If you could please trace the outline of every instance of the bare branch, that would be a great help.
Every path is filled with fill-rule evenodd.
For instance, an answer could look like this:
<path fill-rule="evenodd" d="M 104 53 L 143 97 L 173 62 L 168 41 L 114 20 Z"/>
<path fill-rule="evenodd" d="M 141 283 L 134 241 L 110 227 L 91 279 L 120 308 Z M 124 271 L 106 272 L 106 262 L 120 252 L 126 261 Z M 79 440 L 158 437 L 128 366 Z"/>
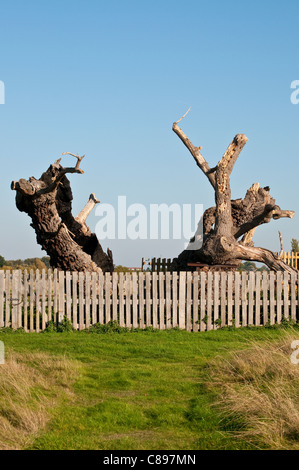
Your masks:
<path fill-rule="evenodd" d="M 85 156 L 86 155 L 81 156 L 81 157 L 78 155 L 73 154 L 69 152 L 65 152 L 61 154 L 64 155 L 69 155 L 74 157 L 77 158 L 77 163 L 75 167 L 75 169 L 79 169 L 79 166 L 82 160 Z"/>
<path fill-rule="evenodd" d="M 269 268 L 275 271 L 286 271 L 290 273 L 298 272 L 297 270 L 283 262 L 278 256 L 269 250 L 263 248 L 257 247 L 252 247 L 244 246 L 240 244 L 236 244 L 234 251 L 234 259 L 254 261 L 265 263 Z"/>
<path fill-rule="evenodd" d="M 240 153 L 248 140 L 248 138 L 243 134 L 240 134 L 236 135 L 224 154 L 217 166 L 222 168 L 226 170 L 227 175 L 230 175 L 232 171 L 234 165 Z"/>
<path fill-rule="evenodd" d="M 205 159 L 201 154 L 202 147 L 195 147 L 192 143 L 177 124 L 180 120 L 173 124 L 172 130 L 174 131 L 183 143 L 187 148 L 193 157 L 197 165 L 203 172 L 208 178 L 214 189 L 216 185 L 215 180 L 215 175 L 211 173 L 211 169 Z"/>
<path fill-rule="evenodd" d="M 280 250 L 279 257 L 282 258 L 283 254 L 283 240 L 282 235 L 280 231 L 278 231 L 280 242 Z"/>
<path fill-rule="evenodd" d="M 95 206 L 97 204 L 101 202 L 96 198 L 94 193 L 92 193 L 89 198 L 88 202 L 76 218 L 75 220 L 80 223 L 82 224 L 85 223 L 86 220 L 88 216 L 91 212 Z"/>
<path fill-rule="evenodd" d="M 189 108 L 185 114 L 177 121 L 176 120 L 176 124 L 177 124 L 188 114 L 191 109 L 191 107 L 189 107 Z"/>

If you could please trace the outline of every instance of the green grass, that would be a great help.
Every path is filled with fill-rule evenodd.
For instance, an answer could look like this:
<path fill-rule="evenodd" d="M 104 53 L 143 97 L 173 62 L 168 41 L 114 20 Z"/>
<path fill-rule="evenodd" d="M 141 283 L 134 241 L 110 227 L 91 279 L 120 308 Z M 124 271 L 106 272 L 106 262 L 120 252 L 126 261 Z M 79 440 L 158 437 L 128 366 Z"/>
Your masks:
<path fill-rule="evenodd" d="M 0 332 L 0 340 L 4 341 L 7 353 L 14 351 L 16 354 L 41 353 L 66 359 L 76 364 L 77 374 L 75 382 L 70 385 L 71 393 L 65 394 L 48 410 L 51 419 L 27 447 L 31 449 L 56 449 L 153 450 L 238 449 L 250 449 L 251 445 L 233 437 L 231 423 L 221 419 L 214 405 L 216 391 L 206 386 L 208 365 L 218 357 L 223 359 L 231 352 L 249 347 L 251 340 L 262 342 L 280 338 L 284 334 L 282 329 L 254 329 L 222 330 L 200 333 L 191 333 L 176 330 L 152 332 L 127 332 L 119 334 L 89 334 L 85 332 L 65 333 L 26 333 Z"/>

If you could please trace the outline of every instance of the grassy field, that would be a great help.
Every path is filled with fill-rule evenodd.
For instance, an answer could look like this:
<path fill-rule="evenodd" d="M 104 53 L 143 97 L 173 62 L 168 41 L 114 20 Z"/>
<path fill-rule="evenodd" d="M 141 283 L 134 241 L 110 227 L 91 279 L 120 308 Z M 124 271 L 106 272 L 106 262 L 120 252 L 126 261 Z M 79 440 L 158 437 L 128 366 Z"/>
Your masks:
<path fill-rule="evenodd" d="M 38 449 L 172 450 L 219 449 L 292 448 L 297 445 L 299 424 L 284 434 L 284 428 L 278 427 L 264 435 L 258 431 L 261 424 L 274 419 L 269 408 L 254 409 L 254 403 L 260 403 L 261 393 L 266 401 L 277 400 L 277 395 L 270 396 L 264 383 L 279 383 L 295 410 L 297 405 L 292 386 L 285 392 L 285 384 L 291 383 L 298 389 L 299 366 L 292 365 L 289 361 L 291 340 L 299 338 L 299 331 L 261 328 L 257 329 L 221 330 L 198 334 L 175 330 L 102 334 L 89 334 L 85 332 L 32 334 L 0 331 L 0 340 L 5 343 L 7 364 L 0 366 L 0 448 Z M 247 420 L 257 412 L 255 423 Z M 282 370 L 287 371 L 279 382 Z M 279 362 L 279 370 L 273 370 Z M 253 394 L 256 402 L 250 401 Z M 281 414 L 275 419 L 282 420 Z M 279 361 L 274 355 L 279 353 Z"/>

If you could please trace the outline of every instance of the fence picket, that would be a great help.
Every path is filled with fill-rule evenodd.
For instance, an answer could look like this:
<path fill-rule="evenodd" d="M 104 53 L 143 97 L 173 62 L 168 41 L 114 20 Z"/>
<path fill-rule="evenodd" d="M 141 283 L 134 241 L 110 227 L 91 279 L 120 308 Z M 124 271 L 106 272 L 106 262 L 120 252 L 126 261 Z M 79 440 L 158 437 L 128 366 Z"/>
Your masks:
<path fill-rule="evenodd" d="M 4 327 L 4 287 L 5 285 L 4 272 L 2 269 L 0 272 L 0 328 Z"/>
<path fill-rule="evenodd" d="M 169 329 L 170 329 L 172 324 L 171 313 L 171 274 L 170 272 L 166 272 L 165 277 L 166 298 L 166 306 L 165 304 L 166 312 L 166 328 Z"/>
<path fill-rule="evenodd" d="M 73 271 L 72 276 L 72 323 L 74 328 L 77 329 L 78 327 L 78 273 Z"/>
<path fill-rule="evenodd" d="M 6 271 L 5 280 L 5 301 L 6 305 L 5 306 L 5 326 L 7 327 L 11 326 L 11 310 L 10 312 L 11 306 L 11 291 L 10 287 L 11 281 L 11 276 L 10 271 Z"/>
<path fill-rule="evenodd" d="M 185 329 L 186 323 L 186 272 L 180 272 L 179 275 L 179 321 L 178 325 L 180 329 Z"/>
<path fill-rule="evenodd" d="M 144 288 L 144 274 L 145 273 L 141 272 L 138 275 L 138 287 L 139 307 L 139 327 L 144 330 L 145 324 L 145 307 Z"/>
<path fill-rule="evenodd" d="M 240 313 L 241 299 L 240 294 L 241 296 L 240 287 L 241 283 L 240 274 L 239 272 L 236 272 L 234 278 L 235 283 L 234 290 L 234 296 L 235 316 L 235 327 L 238 328 L 241 326 L 240 317 Z"/>
<path fill-rule="evenodd" d="M 193 330 L 194 332 L 198 332 L 199 328 L 199 277 L 198 272 L 195 272 L 193 276 Z"/>
<path fill-rule="evenodd" d="M 158 292 L 159 292 L 158 296 L 159 316 L 159 329 L 165 329 L 165 323 L 164 319 L 165 309 L 165 298 L 164 285 L 164 281 L 165 277 L 163 272 L 161 270 L 158 274 L 158 280 L 159 288 Z"/>
<path fill-rule="evenodd" d="M 206 305 L 205 301 L 206 295 L 206 273 L 202 272 L 200 274 L 200 331 L 205 331 L 206 329 Z"/>
<path fill-rule="evenodd" d="M 191 323 L 191 318 L 192 298 L 192 281 L 193 281 L 191 272 L 187 272 L 186 279 L 187 284 L 186 289 L 186 330 L 190 332 L 192 328 Z"/>

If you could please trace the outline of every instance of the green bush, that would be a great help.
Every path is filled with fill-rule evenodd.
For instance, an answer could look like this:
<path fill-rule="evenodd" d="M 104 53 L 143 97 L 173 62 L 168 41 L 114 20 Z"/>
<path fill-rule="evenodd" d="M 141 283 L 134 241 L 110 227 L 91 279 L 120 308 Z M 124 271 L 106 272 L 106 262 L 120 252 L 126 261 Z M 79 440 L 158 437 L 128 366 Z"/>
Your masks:
<path fill-rule="evenodd" d="M 56 332 L 60 333 L 65 332 L 74 332 L 75 330 L 72 324 L 66 316 L 65 315 L 63 319 L 61 322 L 57 323 L 52 320 L 47 323 L 46 328 L 44 331 L 48 333 L 51 332 Z"/>
<path fill-rule="evenodd" d="M 128 328 L 120 326 L 117 321 L 112 320 L 106 324 L 104 324 L 98 323 L 91 326 L 87 331 L 89 333 L 105 334 L 110 333 L 116 333 L 120 334 L 121 333 L 125 333 L 130 331 Z"/>

